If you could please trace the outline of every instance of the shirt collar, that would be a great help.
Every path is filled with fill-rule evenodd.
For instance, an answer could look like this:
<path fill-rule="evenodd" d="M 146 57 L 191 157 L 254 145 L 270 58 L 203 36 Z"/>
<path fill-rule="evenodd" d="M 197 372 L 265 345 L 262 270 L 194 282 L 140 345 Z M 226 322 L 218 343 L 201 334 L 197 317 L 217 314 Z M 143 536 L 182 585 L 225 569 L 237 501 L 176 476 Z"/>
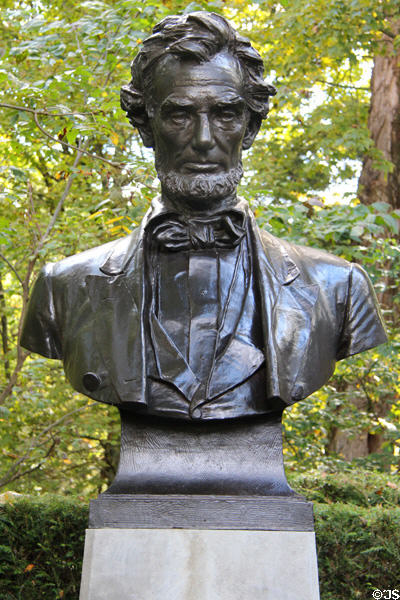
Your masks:
<path fill-rule="evenodd" d="M 112 276 L 123 274 L 126 270 L 139 246 L 142 247 L 140 241 L 146 228 L 152 222 L 157 218 L 164 215 L 178 215 L 177 211 L 166 205 L 160 196 L 156 196 L 153 201 L 150 208 L 145 215 L 138 230 L 129 236 L 117 240 L 113 249 L 99 269 L 105 274 Z M 251 215 L 250 209 L 247 201 L 239 197 L 237 203 L 228 209 L 232 211 L 237 211 L 245 219 Z M 228 211 L 226 209 L 218 211 L 211 216 Z"/>
<path fill-rule="evenodd" d="M 161 194 L 153 199 L 150 209 L 143 218 L 142 226 L 144 230 L 157 218 L 169 215 L 172 216 L 180 216 L 180 214 L 174 207 L 170 206 L 162 199 Z M 209 213 L 210 218 L 230 211 L 238 212 L 244 217 L 248 216 L 249 208 L 247 201 L 240 197 L 238 197 L 236 203 L 228 208 L 220 209 L 212 213 Z M 196 217 L 200 217 L 202 216 L 196 213 Z"/>

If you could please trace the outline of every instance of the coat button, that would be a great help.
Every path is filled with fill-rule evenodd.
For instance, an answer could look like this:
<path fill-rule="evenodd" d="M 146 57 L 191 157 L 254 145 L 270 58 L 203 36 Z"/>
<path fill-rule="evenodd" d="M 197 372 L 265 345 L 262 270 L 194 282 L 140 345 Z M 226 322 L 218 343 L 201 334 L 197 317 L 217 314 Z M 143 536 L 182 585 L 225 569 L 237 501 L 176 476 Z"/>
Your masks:
<path fill-rule="evenodd" d="M 191 417 L 196 420 L 201 418 L 202 417 L 202 413 L 201 409 L 197 408 L 195 408 L 192 413 Z"/>
<path fill-rule="evenodd" d="M 100 387 L 101 381 L 100 377 L 97 374 L 90 372 L 86 373 L 85 373 L 82 379 L 83 384 L 86 389 L 91 392 L 95 391 Z"/>

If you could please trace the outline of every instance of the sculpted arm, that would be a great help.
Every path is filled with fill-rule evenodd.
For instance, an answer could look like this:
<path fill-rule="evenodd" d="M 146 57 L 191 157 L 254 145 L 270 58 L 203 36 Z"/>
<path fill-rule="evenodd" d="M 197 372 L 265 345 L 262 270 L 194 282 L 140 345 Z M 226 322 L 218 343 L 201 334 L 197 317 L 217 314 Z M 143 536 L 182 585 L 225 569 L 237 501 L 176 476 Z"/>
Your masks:
<path fill-rule="evenodd" d="M 53 266 L 51 263 L 43 267 L 33 287 L 23 325 L 20 345 L 29 350 L 40 354 L 48 358 L 59 359 L 63 359 L 59 331 L 57 326 L 52 289 L 52 274 Z"/>
<path fill-rule="evenodd" d="M 359 353 L 374 347 L 387 341 L 387 337 L 385 331 L 376 296 L 370 280 L 363 268 L 356 264 L 352 264 L 349 280 L 347 303 L 341 339 L 337 355 L 337 360 Z"/>

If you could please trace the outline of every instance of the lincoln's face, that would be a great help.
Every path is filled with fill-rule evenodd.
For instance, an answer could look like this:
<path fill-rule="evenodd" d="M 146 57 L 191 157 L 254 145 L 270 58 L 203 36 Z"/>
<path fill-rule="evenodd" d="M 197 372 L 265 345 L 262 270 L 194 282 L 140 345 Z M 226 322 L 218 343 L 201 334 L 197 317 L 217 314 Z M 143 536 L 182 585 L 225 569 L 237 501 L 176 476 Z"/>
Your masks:
<path fill-rule="evenodd" d="M 156 166 L 164 193 L 172 199 L 186 200 L 197 208 L 201 208 L 235 195 L 236 187 L 241 176 L 241 153 L 248 132 L 249 114 L 243 94 L 243 77 L 236 59 L 229 54 L 221 53 L 208 62 L 200 63 L 168 56 L 157 66 L 153 82 L 153 92 L 150 110 L 150 123 L 153 134 Z"/>

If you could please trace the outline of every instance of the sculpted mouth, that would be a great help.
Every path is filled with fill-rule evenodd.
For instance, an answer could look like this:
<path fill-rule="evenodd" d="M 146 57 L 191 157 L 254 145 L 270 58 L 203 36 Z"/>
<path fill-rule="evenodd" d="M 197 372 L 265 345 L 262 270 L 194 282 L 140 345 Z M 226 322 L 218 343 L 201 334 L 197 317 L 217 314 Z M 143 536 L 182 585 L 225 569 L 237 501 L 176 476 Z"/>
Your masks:
<path fill-rule="evenodd" d="M 219 163 L 210 163 L 196 162 L 186 162 L 183 166 L 183 170 L 187 172 L 196 172 L 200 173 L 207 172 L 216 172 L 219 168 Z"/>

